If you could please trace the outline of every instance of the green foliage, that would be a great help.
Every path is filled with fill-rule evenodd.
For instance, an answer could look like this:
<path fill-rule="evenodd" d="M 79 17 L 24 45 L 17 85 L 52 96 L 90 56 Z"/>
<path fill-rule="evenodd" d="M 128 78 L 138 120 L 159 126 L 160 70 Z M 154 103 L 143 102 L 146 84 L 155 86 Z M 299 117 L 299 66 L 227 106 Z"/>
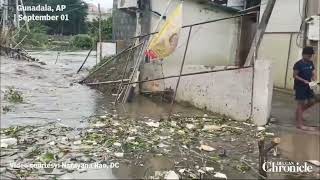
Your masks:
<path fill-rule="evenodd" d="M 93 43 L 92 39 L 89 35 L 85 34 L 81 34 L 74 36 L 71 43 L 72 45 L 72 46 L 83 49 L 88 49 L 92 47 Z"/>
<path fill-rule="evenodd" d="M 12 106 L 8 105 L 6 105 L 2 107 L 2 113 L 4 114 L 11 111 L 12 110 Z"/>
<path fill-rule="evenodd" d="M 48 152 L 44 154 L 40 157 L 40 161 L 43 163 L 47 163 L 46 164 L 54 160 L 55 158 L 54 159 L 54 154 L 49 152 Z"/>
<path fill-rule="evenodd" d="M 102 20 L 101 23 L 101 32 L 102 40 L 104 41 L 113 39 L 112 38 L 112 17 L 111 17 L 106 20 Z M 99 21 L 96 19 L 94 19 L 93 22 L 88 22 L 88 33 L 89 33 L 92 38 L 93 36 L 94 42 L 98 41 L 99 35 Z"/>
<path fill-rule="evenodd" d="M 48 27 L 45 26 L 38 22 L 34 22 L 30 24 L 30 32 L 25 28 L 21 29 L 19 33 L 15 38 L 15 40 L 17 43 L 21 41 L 22 41 L 21 45 L 30 45 L 36 47 L 41 47 L 47 44 L 48 42 L 48 37 L 46 33 Z"/>
<path fill-rule="evenodd" d="M 9 88 L 6 92 L 5 90 L 4 98 L 10 102 L 13 103 L 22 103 L 23 101 L 22 93 L 16 90 L 13 87 Z"/>

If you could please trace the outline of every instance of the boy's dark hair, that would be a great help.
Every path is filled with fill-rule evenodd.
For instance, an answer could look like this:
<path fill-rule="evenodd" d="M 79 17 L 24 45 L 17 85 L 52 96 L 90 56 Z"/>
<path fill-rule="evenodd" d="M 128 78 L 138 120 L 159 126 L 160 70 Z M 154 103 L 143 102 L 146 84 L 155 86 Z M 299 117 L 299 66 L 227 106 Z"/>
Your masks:
<path fill-rule="evenodd" d="M 308 47 L 303 48 L 303 50 L 302 54 L 305 55 L 313 55 L 315 53 L 313 47 L 306 46 Z"/>

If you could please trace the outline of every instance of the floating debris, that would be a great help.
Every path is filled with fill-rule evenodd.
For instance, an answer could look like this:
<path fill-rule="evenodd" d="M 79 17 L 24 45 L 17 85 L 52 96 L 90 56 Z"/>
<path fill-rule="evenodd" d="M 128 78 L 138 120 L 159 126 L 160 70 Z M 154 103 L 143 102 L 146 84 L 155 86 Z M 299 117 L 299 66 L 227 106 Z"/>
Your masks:
<path fill-rule="evenodd" d="M 158 122 L 146 122 L 146 123 L 148 126 L 158 128 L 160 125 L 160 123 Z"/>
<path fill-rule="evenodd" d="M 213 125 L 205 125 L 202 130 L 205 131 L 211 131 L 220 130 L 223 128 L 221 126 Z"/>
<path fill-rule="evenodd" d="M 81 140 L 76 140 L 78 141 L 74 141 L 73 144 L 76 145 L 81 145 L 82 144 Z"/>
<path fill-rule="evenodd" d="M 101 122 L 96 122 L 98 123 L 94 124 L 94 127 L 98 128 L 103 127 L 105 127 L 107 125 Z"/>
<path fill-rule="evenodd" d="M 274 133 L 266 132 L 265 135 L 270 136 L 275 136 L 275 134 Z"/>
<path fill-rule="evenodd" d="M 114 146 L 121 147 L 121 143 L 117 142 L 113 143 Z"/>
<path fill-rule="evenodd" d="M 179 180 L 179 175 L 173 171 L 169 171 L 165 176 L 164 179 L 169 180 Z"/>
<path fill-rule="evenodd" d="M 195 128 L 195 125 L 191 124 L 187 124 L 186 127 L 186 128 L 190 130 Z"/>
<path fill-rule="evenodd" d="M 225 174 L 218 172 L 216 172 L 214 176 L 214 177 L 223 179 L 227 179 L 227 176 Z"/>
<path fill-rule="evenodd" d="M 56 144 L 55 141 L 52 141 L 48 143 L 49 145 L 54 146 Z"/>
<path fill-rule="evenodd" d="M 202 150 L 210 152 L 216 150 L 216 149 L 210 146 L 206 145 L 201 145 L 199 149 Z"/>
<path fill-rule="evenodd" d="M 1 139 L 0 145 L 1 143 L 1 148 L 7 148 L 8 146 L 17 145 L 17 139 L 15 138 L 4 138 L 6 139 Z"/>
<path fill-rule="evenodd" d="M 204 167 L 204 170 L 208 172 L 214 171 L 214 168 L 212 167 Z"/>
<path fill-rule="evenodd" d="M 114 153 L 115 157 L 121 158 L 124 157 L 124 153 Z"/>

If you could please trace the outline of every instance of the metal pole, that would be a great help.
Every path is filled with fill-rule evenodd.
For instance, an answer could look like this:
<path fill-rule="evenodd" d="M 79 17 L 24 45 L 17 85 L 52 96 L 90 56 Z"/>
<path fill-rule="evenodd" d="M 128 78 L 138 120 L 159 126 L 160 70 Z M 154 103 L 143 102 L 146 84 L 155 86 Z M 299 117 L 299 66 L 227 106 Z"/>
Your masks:
<path fill-rule="evenodd" d="M 249 68 L 252 68 L 252 66 L 247 66 L 245 67 L 238 67 L 234 68 L 220 69 L 216 70 L 204 71 L 199 72 L 191 73 L 182 74 L 181 77 L 188 76 L 190 76 L 204 74 L 219 72 L 222 72 L 236 70 L 241 70 Z M 124 83 L 124 85 L 134 84 L 138 83 L 142 83 L 156 81 L 161 80 L 174 78 L 178 78 L 180 76 L 178 75 L 174 75 L 170 76 L 159 78 L 152 79 L 146 80 L 135 81 L 127 83 Z M 96 85 L 105 84 L 109 84 L 109 81 L 105 82 L 101 82 L 91 83 L 86 83 L 86 85 Z M 120 83 L 120 80 L 119 81 Z"/>
<path fill-rule="evenodd" d="M 258 28 L 256 33 L 252 44 L 247 57 L 246 59 L 245 66 L 251 65 L 253 63 L 256 50 L 257 49 L 259 49 L 262 39 L 268 24 L 272 13 L 276 2 L 276 0 L 269 0 L 265 10 L 262 16 L 261 20 L 258 25 Z"/>
<path fill-rule="evenodd" d="M 86 62 L 91 53 L 93 49 L 94 48 L 91 48 L 84 61 L 78 70 L 77 73 L 78 74 Z"/>
<path fill-rule="evenodd" d="M 19 16 L 18 5 L 19 7 L 19 2 L 18 1 L 20 0 L 16 0 L 16 18 L 15 16 L 16 23 L 18 30 L 20 27 Z"/>
<path fill-rule="evenodd" d="M 58 51 L 56 60 L 54 64 L 56 64 L 59 58 L 60 54 L 60 51 L 59 53 Z"/>
<path fill-rule="evenodd" d="M 186 25 L 182 26 L 182 28 L 188 28 L 186 27 L 196 26 L 212 23 L 226 20 L 231 19 L 242 17 L 247 15 L 256 14 L 256 12 L 251 12 L 243 14 L 242 14 L 234 16 L 233 16 L 222 18 L 206 21 L 198 23 Z M 129 39 L 133 39 L 145 37 L 153 35 L 158 33 L 160 32 L 154 32 L 150 33 L 138 36 L 132 37 Z"/>
<path fill-rule="evenodd" d="M 99 62 L 101 62 L 102 58 L 102 44 L 101 29 L 101 12 L 100 3 L 98 3 L 99 18 Z M 97 65 L 97 60 L 96 63 Z"/>
<path fill-rule="evenodd" d="M 170 119 L 171 114 L 173 110 L 175 100 L 177 92 L 177 91 L 180 81 L 183 70 L 183 69 L 185 62 L 187 52 L 189 44 L 191 34 L 192 30 L 192 26 L 190 26 L 189 32 L 188 36 L 185 50 L 182 62 L 181 64 L 180 71 L 177 83 L 175 89 L 173 98 L 171 104 L 170 113 L 169 111 L 168 119 Z"/>

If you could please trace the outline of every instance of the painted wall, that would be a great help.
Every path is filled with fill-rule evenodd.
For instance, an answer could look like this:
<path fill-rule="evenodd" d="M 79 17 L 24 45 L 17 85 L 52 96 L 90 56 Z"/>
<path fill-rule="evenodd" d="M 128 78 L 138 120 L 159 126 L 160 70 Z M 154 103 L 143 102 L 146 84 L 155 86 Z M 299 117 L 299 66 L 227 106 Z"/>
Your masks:
<path fill-rule="evenodd" d="M 233 65 L 235 62 L 236 50 L 238 43 L 238 35 L 239 19 L 231 19 L 229 20 L 194 27 L 192 33 L 188 53 L 186 60 L 186 65 L 204 65 L 208 66 L 221 65 Z M 183 7 L 183 25 L 186 25 L 215 19 L 232 16 L 232 14 L 219 9 L 211 10 L 208 9 L 208 5 L 202 5 L 193 0 L 185 0 Z M 164 69 L 166 69 L 168 74 L 173 74 L 177 72 L 177 68 L 181 63 L 186 43 L 188 32 L 188 28 L 184 28 L 181 32 L 177 50 L 172 55 L 164 60 Z M 163 12 L 167 4 L 167 0 L 162 1 L 156 0 L 151 0 L 151 6 L 152 10 L 161 13 Z M 159 17 L 153 14 L 151 18 L 151 30 L 155 26 L 158 21 Z M 168 14 L 174 10 L 180 1 L 174 0 L 170 7 Z M 173 69 L 170 67 L 176 67 Z"/>

